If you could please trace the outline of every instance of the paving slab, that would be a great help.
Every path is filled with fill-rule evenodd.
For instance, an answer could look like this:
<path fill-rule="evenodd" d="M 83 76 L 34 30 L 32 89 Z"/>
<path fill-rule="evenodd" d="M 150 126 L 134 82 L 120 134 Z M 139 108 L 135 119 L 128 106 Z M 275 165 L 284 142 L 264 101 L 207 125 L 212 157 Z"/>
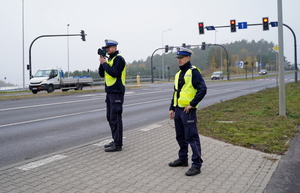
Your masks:
<path fill-rule="evenodd" d="M 173 120 L 167 120 L 140 128 L 124 132 L 124 142 L 123 151 L 119 152 L 105 152 L 103 145 L 111 139 L 106 138 L 56 153 L 8 166 L 0 168 L 0 193 L 12 192 L 16 193 L 49 192 L 82 192 L 86 193 L 93 192 L 109 193 L 128 192 L 135 193 L 180 192 L 236 193 L 259 193 L 263 192 L 279 161 L 282 156 L 264 153 L 251 149 L 241 147 L 219 141 L 208 137 L 200 136 L 204 163 L 202 167 L 202 173 L 195 176 L 184 176 L 189 167 L 169 167 L 168 163 L 177 159 L 178 145 L 175 138 L 174 124 Z"/>

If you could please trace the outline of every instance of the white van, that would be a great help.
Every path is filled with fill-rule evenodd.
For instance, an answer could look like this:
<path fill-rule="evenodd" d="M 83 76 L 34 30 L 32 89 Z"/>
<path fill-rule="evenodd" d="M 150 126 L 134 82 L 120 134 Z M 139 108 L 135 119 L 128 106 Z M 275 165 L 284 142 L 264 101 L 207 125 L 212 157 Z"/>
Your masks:
<path fill-rule="evenodd" d="M 213 72 L 213 73 L 211 77 L 211 80 L 218 80 L 222 79 L 223 81 L 224 76 L 222 71 L 217 71 Z"/>

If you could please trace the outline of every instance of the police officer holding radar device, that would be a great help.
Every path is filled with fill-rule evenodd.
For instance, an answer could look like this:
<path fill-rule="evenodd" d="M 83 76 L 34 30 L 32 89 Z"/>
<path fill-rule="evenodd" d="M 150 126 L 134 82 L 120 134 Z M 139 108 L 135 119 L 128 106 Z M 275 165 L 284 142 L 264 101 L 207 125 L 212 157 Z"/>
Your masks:
<path fill-rule="evenodd" d="M 192 54 L 192 50 L 182 47 L 177 48 L 177 53 L 176 57 L 178 60 L 179 67 L 180 69 L 175 76 L 174 83 L 174 91 L 173 96 L 169 110 L 169 115 L 171 119 L 174 119 L 175 125 L 176 139 L 179 145 L 178 159 L 174 161 L 169 163 L 169 167 L 188 166 L 188 145 L 190 145 L 192 150 L 192 165 L 190 169 L 184 174 L 188 176 L 193 176 L 201 173 L 201 169 L 202 164 L 200 139 L 199 136 L 196 123 L 197 123 L 196 110 L 198 104 L 204 97 L 206 95 L 207 89 L 206 85 L 202 77 L 200 69 L 194 66 L 190 63 L 190 59 Z"/>
<path fill-rule="evenodd" d="M 106 116 L 111 130 L 113 141 L 105 145 L 105 151 L 108 152 L 122 151 L 123 141 L 123 130 L 122 115 L 124 98 L 125 90 L 126 68 L 125 61 L 123 57 L 119 53 L 117 49 L 118 42 L 113 40 L 105 40 L 105 46 L 98 49 L 98 53 L 100 56 L 100 65 L 98 71 L 100 76 L 104 77 L 105 81 L 106 103 L 107 112 Z M 107 60 L 106 54 L 110 55 Z"/>

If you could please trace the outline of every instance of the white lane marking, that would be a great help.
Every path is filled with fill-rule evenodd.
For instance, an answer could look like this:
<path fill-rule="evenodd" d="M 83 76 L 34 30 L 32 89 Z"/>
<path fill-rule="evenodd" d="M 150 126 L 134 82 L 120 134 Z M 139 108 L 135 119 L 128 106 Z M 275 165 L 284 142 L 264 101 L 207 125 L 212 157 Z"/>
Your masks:
<path fill-rule="evenodd" d="M 38 119 L 27 121 L 20 122 L 3 125 L 0 125 L 0 129 L 1 127 L 5 127 L 10 126 L 23 124 L 28 123 L 36 122 L 41 121 L 54 119 L 59 118 L 66 117 L 70 116 L 83 114 L 88 113 L 96 112 L 107 109 L 105 108 L 102 109 L 89 111 L 75 113 L 63 115 L 56 116 L 50 117 L 39 119 Z"/>
<path fill-rule="evenodd" d="M 159 127 L 163 125 L 158 125 L 154 124 L 156 125 L 152 125 L 142 129 L 139 130 L 144 131 L 150 131 L 151 130 Z"/>
<path fill-rule="evenodd" d="M 130 95 L 134 93 L 135 92 L 125 92 L 125 96 L 128 95 Z"/>
<path fill-rule="evenodd" d="M 98 143 L 93 144 L 93 145 L 97 146 L 101 147 L 99 146 L 104 146 L 104 145 L 109 143 L 113 140 L 112 139 L 108 139 L 103 141 L 102 141 Z M 123 137 L 124 140 L 126 137 Z"/>
<path fill-rule="evenodd" d="M 36 122 L 41 121 L 54 119 L 59 118 L 72 116 L 77 115 L 89 113 L 99 112 L 107 109 L 105 108 L 101 108 L 103 109 L 100 109 L 88 111 L 81 112 L 69 114 L 63 115 L 61 115 L 50 117 L 39 119 L 38 119 L 27 121 L 20 122 L 3 125 L 0 125 L 0 128 L 10 126 L 18 125 L 28 123 Z M 169 98 L 164 98 L 166 99 L 160 99 L 144 102 L 136 103 L 125 105 L 123 106 L 126 107 L 138 105 L 149 103 L 151 103 L 165 100 L 169 100 Z"/>
<path fill-rule="evenodd" d="M 63 102 L 51 103 L 36 105 L 27 106 L 17 107 L 12 108 L 0 109 L 0 111 L 16 110 L 18 109 L 31 108 L 43 106 L 56 105 L 72 103 L 76 103 L 88 101 L 99 100 L 99 98 L 92 98 L 90 99 L 79 100 L 73 101 Z M 167 90 L 168 89 L 161 91 L 150 92 L 148 93 L 142 93 L 132 94 L 133 93 L 135 92 L 127 92 L 133 95 L 133 96 L 138 95 L 150 94 L 162 92 L 169 91 L 173 89 Z M 125 93 L 126 95 L 126 92 Z"/>
<path fill-rule="evenodd" d="M 90 94 L 75 96 L 79 98 L 84 97 L 94 97 L 103 96 L 101 97 L 106 96 L 106 93 L 102 93 L 98 94 Z M 135 93 L 133 92 L 125 92 L 125 95 L 129 95 Z"/>
<path fill-rule="evenodd" d="M 55 155 L 38 161 L 32 162 L 28 164 L 26 164 L 22 166 L 17 167 L 17 169 L 23 170 L 26 171 L 42 166 L 53 162 L 56 161 L 66 158 L 68 156 L 60 155 Z"/>
<path fill-rule="evenodd" d="M 82 97 L 93 97 L 104 96 L 105 94 L 106 93 L 97 94 L 99 93 L 95 94 L 88 94 L 84 95 L 74 96 L 79 98 Z"/>
<path fill-rule="evenodd" d="M 109 139 L 107 140 L 105 140 L 98 143 L 92 145 L 99 146 L 104 146 L 104 145 L 109 143 L 113 140 Z"/>
<path fill-rule="evenodd" d="M 90 99 L 81 100 L 73 101 L 63 102 L 53 103 L 43 104 L 37 105 L 25 106 L 21 107 L 17 107 L 4 109 L 0 109 L 0 111 L 14 110 L 27 108 L 31 108 L 43 106 L 58 105 L 62 104 L 75 103 L 84 102 L 86 101 L 99 100 L 99 98 L 94 98 Z"/>

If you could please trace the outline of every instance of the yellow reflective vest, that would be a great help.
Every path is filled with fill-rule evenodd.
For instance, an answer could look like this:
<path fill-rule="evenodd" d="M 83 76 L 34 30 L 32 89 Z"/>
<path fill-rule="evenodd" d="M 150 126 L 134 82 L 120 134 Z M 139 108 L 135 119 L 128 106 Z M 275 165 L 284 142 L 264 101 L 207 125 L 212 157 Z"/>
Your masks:
<path fill-rule="evenodd" d="M 111 86 L 115 84 L 117 80 L 117 77 L 113 77 L 110 75 L 105 71 L 105 82 L 107 86 Z M 121 75 L 121 80 L 123 85 L 125 86 L 126 72 L 126 65 L 125 65 Z M 120 56 L 122 55 L 118 54 L 117 55 L 117 56 L 116 56 L 110 60 L 106 62 L 109 64 L 110 67 L 114 66 L 113 65 L 114 59 L 119 55 Z"/>
<path fill-rule="evenodd" d="M 176 73 L 174 82 L 175 90 L 173 100 L 173 105 L 175 108 L 178 104 L 178 107 L 185 107 L 189 105 L 190 105 L 190 103 L 194 98 L 196 94 L 197 90 L 193 87 L 192 82 L 192 70 L 195 69 L 199 70 L 200 74 L 201 73 L 200 69 L 194 66 L 191 67 L 193 68 L 188 69 L 185 74 L 184 77 L 185 84 L 182 86 L 181 90 L 178 90 L 179 75 L 180 75 L 181 70 L 180 70 Z M 197 104 L 196 109 L 198 106 Z M 179 91 L 179 95 L 178 94 Z M 177 97 L 179 96 L 179 98 Z"/>

